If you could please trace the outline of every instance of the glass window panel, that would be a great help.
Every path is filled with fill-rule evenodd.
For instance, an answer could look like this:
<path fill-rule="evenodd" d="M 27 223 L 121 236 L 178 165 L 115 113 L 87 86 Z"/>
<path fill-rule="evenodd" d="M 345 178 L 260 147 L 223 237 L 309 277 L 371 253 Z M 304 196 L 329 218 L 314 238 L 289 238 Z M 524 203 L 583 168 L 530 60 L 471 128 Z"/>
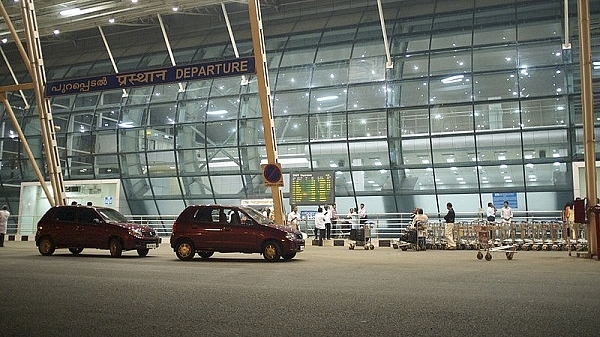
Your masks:
<path fill-rule="evenodd" d="M 77 113 L 72 115 L 72 127 L 68 131 L 83 133 L 89 132 L 95 128 L 96 124 L 96 119 L 94 113 L 90 111 L 91 112 L 83 112 Z"/>
<path fill-rule="evenodd" d="M 65 75 L 65 78 L 81 78 L 85 77 L 88 73 L 90 69 L 90 65 L 88 64 L 82 64 L 78 65 L 73 65 Z"/>
<path fill-rule="evenodd" d="M 178 177 L 169 177 L 161 178 L 151 177 L 150 180 L 152 185 L 152 189 L 155 197 L 172 197 L 181 198 L 181 192 Z"/>
<path fill-rule="evenodd" d="M 215 78 L 212 85 L 210 92 L 210 96 L 212 97 L 230 95 L 235 95 L 240 93 L 240 89 L 241 77 L 235 76 L 229 76 L 227 77 Z"/>
<path fill-rule="evenodd" d="M 284 69 L 279 69 L 277 76 L 276 90 L 281 91 L 279 90 L 301 89 L 309 87 L 311 78 L 312 70 L 312 66 L 303 66 L 301 67 L 290 68 Z"/>
<path fill-rule="evenodd" d="M 107 61 L 96 61 L 91 67 L 89 72 L 87 76 L 101 75 L 110 74 L 114 72 L 111 62 Z"/>
<path fill-rule="evenodd" d="M 128 96 L 126 100 L 126 104 L 128 105 L 147 104 L 150 99 L 152 94 L 153 88 L 152 86 L 147 86 L 145 87 L 138 87 L 130 89 L 128 93 Z"/>
<path fill-rule="evenodd" d="M 208 158 L 208 163 L 211 174 L 219 173 L 223 172 L 234 173 L 240 173 L 240 168 L 241 162 L 239 156 L 237 148 L 207 148 Z"/>
<path fill-rule="evenodd" d="M 348 152 L 347 143 L 344 141 L 333 141 L 329 140 L 327 141 L 314 141 L 310 143 L 310 148 L 313 168 L 324 170 L 332 170 L 349 166 L 348 157 Z"/>
<path fill-rule="evenodd" d="M 431 55 L 430 68 L 430 74 L 434 76 L 439 75 L 451 74 L 455 75 L 463 73 L 463 74 L 471 71 L 471 51 L 450 51 L 452 52 L 436 53 Z"/>
<path fill-rule="evenodd" d="M 246 95 L 242 95 L 240 98 L 240 111 L 239 118 L 246 118 L 261 117 L 262 113 L 260 105 L 260 101 L 258 95 L 254 94 L 250 94 Z"/>
<path fill-rule="evenodd" d="M 478 186 L 478 178 L 477 169 L 473 167 L 453 167 L 446 168 L 435 168 L 435 183 L 438 190 L 449 190 L 472 189 L 476 189 Z"/>
<path fill-rule="evenodd" d="M 427 191 L 434 190 L 433 168 L 418 168 L 408 169 L 408 168 L 404 170 L 404 178 L 400 183 L 400 189 L 407 191 Z"/>
<path fill-rule="evenodd" d="M 544 45 L 536 44 L 533 45 L 529 44 L 523 44 L 519 45 L 519 64 L 521 68 L 529 68 L 538 66 L 553 65 L 559 65 L 563 64 L 563 56 L 562 47 L 560 41 L 553 41 L 552 44 L 542 44 Z"/>
<path fill-rule="evenodd" d="M 394 61 L 394 66 L 395 78 L 400 79 L 406 79 L 424 77 L 428 76 L 429 70 L 429 58 L 426 56 L 408 56 L 404 57 L 397 57 Z"/>
<path fill-rule="evenodd" d="M 429 138 L 413 137 L 403 137 L 402 142 L 401 152 L 402 158 L 402 164 L 412 166 L 424 166 L 422 165 L 428 166 L 432 164 L 431 151 L 430 153 L 431 146 Z"/>
<path fill-rule="evenodd" d="M 502 44 L 516 41 L 516 29 L 513 27 L 492 27 L 486 26 L 481 28 L 477 28 L 474 30 L 473 43 L 474 46 L 480 45 L 497 44 Z"/>
<path fill-rule="evenodd" d="M 326 64 L 316 65 L 315 68 L 312 80 L 312 87 L 316 87 L 336 85 L 343 85 L 348 83 L 348 62 L 339 62 L 341 63 Z"/>
<path fill-rule="evenodd" d="M 301 65 L 305 65 L 312 64 L 314 61 L 315 53 L 315 49 L 309 48 L 311 49 L 306 49 L 286 50 L 283 55 L 280 67 L 284 67 Z"/>
<path fill-rule="evenodd" d="M 467 10 L 465 14 L 454 13 L 451 15 L 439 15 L 434 17 L 432 30 L 437 31 L 445 31 L 458 28 L 459 27 L 472 26 L 474 17 L 471 11 Z M 457 10 L 454 7 L 453 10 Z M 456 6 L 456 4 L 453 5 Z"/>
<path fill-rule="evenodd" d="M 358 138 L 387 137 L 387 119 L 386 112 L 374 112 L 372 113 L 363 113 L 359 115 L 351 117 L 348 122 L 348 135 L 349 139 Z"/>
<path fill-rule="evenodd" d="M 302 34 L 298 33 L 290 35 L 286 48 L 307 47 L 313 47 L 313 48 L 306 48 L 314 51 L 314 48 L 318 44 L 321 37 L 321 32 L 316 32 L 314 33 L 310 33 Z"/>
<path fill-rule="evenodd" d="M 467 47 L 471 46 L 472 39 L 472 35 L 471 31 L 461 31 L 457 32 L 446 32 L 432 36 L 431 41 L 431 50 L 444 49 L 462 47 Z"/>
<path fill-rule="evenodd" d="M 147 161 L 147 168 L 149 172 L 150 176 L 172 176 L 176 175 L 175 154 L 173 151 L 149 151 L 146 153 Z"/>
<path fill-rule="evenodd" d="M 145 148 L 148 150 L 155 150 L 174 149 L 174 132 L 173 125 L 166 125 L 162 127 L 148 128 L 146 131 L 146 144 Z"/>
<path fill-rule="evenodd" d="M 124 177 L 135 177 L 144 176 L 145 174 L 146 161 L 144 155 L 140 153 L 133 153 L 129 154 L 122 154 L 118 157 L 120 157 L 121 172 Z M 123 152 L 122 148 L 120 152 Z"/>
<path fill-rule="evenodd" d="M 473 131 L 473 118 L 472 120 L 473 113 L 472 106 L 468 106 L 463 106 L 445 107 L 437 106 L 431 108 L 431 116 L 430 120 L 431 126 L 431 134 L 442 133 L 451 133 L 465 131 Z"/>
<path fill-rule="evenodd" d="M 386 169 L 382 169 L 378 170 L 370 171 L 365 171 L 364 180 L 364 191 L 382 191 L 386 190 L 390 191 L 394 189 L 392 183 L 391 175 L 391 171 Z"/>
<path fill-rule="evenodd" d="M 427 108 L 423 109 L 401 110 L 394 113 L 399 115 L 400 124 L 399 126 L 401 130 L 402 135 L 429 135 L 429 112 Z M 390 130 L 397 126 L 394 125 L 390 125 Z"/>
<path fill-rule="evenodd" d="M 474 75 L 474 99 L 477 101 L 484 101 L 517 98 L 519 92 L 516 73 L 511 72 L 504 73 L 486 74 Z"/>
<path fill-rule="evenodd" d="M 518 37 L 518 41 L 525 41 L 538 39 L 555 38 L 560 41 L 562 35 L 561 33 L 563 30 L 560 19 L 557 20 L 541 21 L 538 19 L 533 19 L 518 23 L 519 24 L 517 32 Z"/>
<path fill-rule="evenodd" d="M 114 130 L 108 130 L 106 131 L 101 131 L 96 133 L 95 153 L 106 153 L 113 154 L 117 153 L 117 136 Z"/>
<path fill-rule="evenodd" d="M 347 131 L 346 113 L 339 113 L 337 114 L 318 114 L 310 117 L 310 140 L 335 140 L 346 139 Z"/>
<path fill-rule="evenodd" d="M 350 152 L 351 163 L 353 170 L 360 169 L 380 169 L 389 167 L 389 151 L 387 142 L 384 140 L 378 140 L 374 141 L 352 142 L 348 144 Z"/>
<path fill-rule="evenodd" d="M 430 83 L 430 103 L 437 104 L 441 104 L 459 102 L 469 102 L 472 100 L 471 87 L 471 83 L 469 75 L 455 75 L 439 79 L 432 79 Z"/>
<path fill-rule="evenodd" d="M 428 89 L 427 80 L 420 80 L 418 81 L 407 81 L 391 83 L 388 95 L 388 106 L 399 106 L 403 107 L 425 105 L 429 103 Z"/>
<path fill-rule="evenodd" d="M 325 89 L 316 89 L 312 91 L 311 95 L 310 108 L 310 112 L 315 113 L 320 113 L 342 111 L 346 111 L 347 92 L 345 88 L 329 88 Z"/>
<path fill-rule="evenodd" d="M 478 161 L 483 163 L 488 162 L 498 163 L 498 165 L 504 165 L 508 161 L 521 160 L 521 135 L 517 132 L 513 132 L 511 133 L 497 133 L 481 134 L 477 135 L 477 151 Z"/>
<path fill-rule="evenodd" d="M 284 142 L 306 142 L 308 139 L 308 118 L 305 116 L 282 116 L 274 119 L 276 136 L 279 143 Z M 261 131 L 259 137 L 262 135 L 264 137 L 262 133 L 262 120 L 260 124 L 255 126 L 260 128 Z M 319 127 L 317 126 L 311 125 L 311 130 Z M 280 153 L 279 149 L 277 153 Z"/>
<path fill-rule="evenodd" d="M 176 101 L 178 97 L 179 87 L 177 83 L 168 84 L 156 85 L 152 96 L 151 95 L 151 100 L 153 103 L 164 102 L 172 102 Z"/>
<path fill-rule="evenodd" d="M 227 177 L 219 176 L 211 176 L 212 186 L 214 191 L 215 197 L 221 196 L 238 195 L 241 197 L 244 196 L 244 187 L 241 175 L 232 175 Z"/>
<path fill-rule="evenodd" d="M 81 94 L 77 95 L 74 102 L 73 109 L 87 109 L 96 107 L 99 97 L 99 93 L 87 93 L 85 94 Z"/>
<path fill-rule="evenodd" d="M 139 62 L 139 58 L 117 58 L 118 61 L 116 62 L 118 71 L 122 73 L 136 70 Z"/>
<path fill-rule="evenodd" d="M 528 187 L 542 187 L 549 188 L 553 190 L 561 188 L 572 188 L 572 184 L 569 175 L 572 173 L 568 171 L 566 163 L 556 162 L 554 163 L 530 164 L 525 166 L 525 179 Z"/>
<path fill-rule="evenodd" d="M 146 124 L 145 107 L 129 106 L 131 107 L 123 107 L 121 111 L 121 117 L 118 126 L 120 128 L 127 128 L 138 127 Z"/>
<path fill-rule="evenodd" d="M 176 104 L 172 103 L 167 103 L 165 104 L 155 104 L 150 106 L 148 110 L 148 125 L 153 126 L 160 127 L 164 127 L 166 124 L 170 129 L 176 120 L 176 114 L 177 108 Z"/>
<path fill-rule="evenodd" d="M 192 61 L 196 63 L 206 62 L 208 60 L 215 59 L 221 57 L 225 48 L 229 45 L 227 44 L 219 44 L 211 46 L 202 46 L 195 55 Z"/>
<path fill-rule="evenodd" d="M 527 100 L 521 102 L 522 123 L 524 128 L 544 126 L 564 126 L 568 125 L 568 104 L 565 97 L 560 97 L 556 98 L 535 100 Z"/>
<path fill-rule="evenodd" d="M 152 192 L 150 188 L 150 184 L 148 178 L 140 178 L 124 179 L 122 178 L 121 180 L 125 190 L 127 191 L 127 196 L 129 200 L 136 198 L 148 197 L 152 198 Z M 146 207 L 142 209 L 147 209 Z"/>
<path fill-rule="evenodd" d="M 188 149 L 184 150 L 177 150 L 177 161 L 179 173 L 183 176 L 192 176 L 207 175 L 206 153 L 204 149 Z M 186 179 L 185 181 L 186 185 L 190 182 Z"/>
<path fill-rule="evenodd" d="M 382 108 L 386 106 L 386 92 L 387 88 L 382 83 L 376 83 L 378 84 L 354 86 L 348 88 L 348 110 L 361 110 L 377 108 Z"/>
<path fill-rule="evenodd" d="M 189 64 L 191 63 L 193 57 L 197 50 L 193 49 L 180 49 L 178 50 L 173 50 L 173 54 L 174 58 L 177 62 L 178 65 Z"/>
<path fill-rule="evenodd" d="M 233 146 L 237 145 L 237 120 L 230 120 L 226 121 L 222 121 L 206 122 L 206 130 L 207 146 Z"/>
<path fill-rule="evenodd" d="M 309 96 L 308 91 L 296 91 L 292 92 L 279 92 L 274 95 L 274 99 L 273 110 L 275 116 L 279 115 L 296 114 L 305 114 L 308 112 Z"/>
<path fill-rule="evenodd" d="M 338 44 L 334 45 L 320 46 L 317 52 L 315 63 L 320 63 L 332 61 L 349 60 L 352 49 L 352 45 L 348 44 Z"/>
<path fill-rule="evenodd" d="M 121 90 L 114 90 L 110 91 L 105 91 L 101 93 L 100 100 L 98 104 L 98 107 L 109 106 L 119 106 L 121 102 L 123 95 L 123 91 Z"/>
<path fill-rule="evenodd" d="M 349 83 L 356 83 L 376 81 L 381 81 L 385 80 L 386 61 L 385 57 L 372 57 L 370 58 L 355 58 L 350 60 L 349 71 Z"/>
<path fill-rule="evenodd" d="M 283 52 L 279 51 L 275 51 L 277 52 L 271 52 L 266 54 L 267 62 L 267 66 L 269 70 L 274 69 L 276 69 L 280 67 L 280 63 Z"/>
<path fill-rule="evenodd" d="M 566 128 L 561 130 L 542 130 L 526 132 L 523 133 L 523 157 L 528 165 L 541 160 L 550 160 L 548 158 L 556 158 L 556 160 L 569 157 L 569 148 Z"/>
<path fill-rule="evenodd" d="M 140 62 L 139 68 L 144 69 L 154 69 L 163 67 L 170 64 L 169 56 L 164 53 L 146 53 Z"/>
<path fill-rule="evenodd" d="M 265 47 L 267 51 L 274 51 L 279 50 L 284 48 L 289 36 L 285 36 L 275 37 L 271 37 L 267 39 L 265 39 Z"/>
<path fill-rule="evenodd" d="M 234 96 L 232 97 L 221 97 L 213 98 L 209 99 L 207 112 L 206 113 L 206 120 L 209 121 L 238 118 L 239 100 L 239 96 Z"/>
<path fill-rule="evenodd" d="M 492 103 L 475 105 L 475 113 L 476 131 L 486 130 L 509 129 L 515 129 L 520 127 L 519 107 L 517 102 L 498 102 L 496 103 Z"/>
<path fill-rule="evenodd" d="M 71 111 L 71 107 L 74 101 L 73 96 L 58 96 L 60 97 L 55 97 L 51 99 L 51 106 L 52 112 L 53 114 L 57 114 L 63 112 L 69 112 Z"/>
<path fill-rule="evenodd" d="M 187 87 L 183 96 L 184 99 L 195 99 L 203 97 L 208 97 L 210 92 L 213 81 L 211 80 L 202 80 L 198 81 L 187 82 Z"/>
<path fill-rule="evenodd" d="M 450 165 L 463 164 L 461 165 L 469 164 L 473 165 L 475 161 L 475 147 L 474 138 L 472 134 L 468 135 L 459 135 L 437 138 L 432 138 L 431 142 L 432 144 L 434 162 L 440 164 Z"/>
<path fill-rule="evenodd" d="M 320 42 L 322 45 L 327 44 L 340 42 L 345 41 L 351 41 L 355 38 L 356 32 L 356 28 L 347 28 L 345 29 L 334 29 L 328 30 L 324 32 Z"/>
<path fill-rule="evenodd" d="M 384 45 L 380 34 L 379 39 L 371 40 L 364 40 L 355 42 L 354 47 L 352 53 L 352 58 L 361 58 L 377 56 L 386 55 L 385 45 Z M 379 33 L 381 34 L 381 29 Z"/>
<path fill-rule="evenodd" d="M 300 169 L 304 169 L 309 170 L 310 168 L 309 156 L 307 152 L 308 150 L 308 146 L 304 144 L 278 144 L 278 149 L 279 163 L 281 163 L 283 169 L 288 172 Z"/>
<path fill-rule="evenodd" d="M 206 107 L 207 103 L 205 99 L 197 99 L 199 100 L 187 101 L 179 101 L 178 123 L 204 121 L 206 117 Z"/>
<path fill-rule="evenodd" d="M 559 68 L 553 68 L 549 69 L 537 69 L 533 70 L 529 69 L 522 69 L 520 72 L 520 77 L 521 97 L 529 98 L 530 97 L 566 94 L 565 81 L 563 71 Z"/>
<path fill-rule="evenodd" d="M 521 165 L 508 165 L 500 164 L 502 165 L 482 166 L 479 170 L 479 177 L 482 190 L 492 190 L 496 191 L 499 189 L 511 190 L 512 191 L 524 189 L 523 166 Z"/>
<path fill-rule="evenodd" d="M 96 112 L 97 121 L 96 126 L 96 130 L 108 130 L 108 129 L 112 130 L 116 129 L 119 122 L 118 117 L 119 113 L 118 109 L 101 109 Z"/>
<path fill-rule="evenodd" d="M 243 161 L 243 165 L 242 170 L 246 173 L 253 173 L 258 175 L 256 177 L 252 177 L 249 181 L 250 183 L 255 182 L 261 185 L 264 185 L 262 174 L 261 164 L 266 164 L 267 160 L 266 149 L 264 145 L 260 145 L 258 146 L 252 146 L 240 147 L 240 151 Z"/>
<path fill-rule="evenodd" d="M 145 149 L 145 131 L 142 129 L 121 129 L 118 135 L 120 152 L 136 152 Z"/>
<path fill-rule="evenodd" d="M 509 45 L 507 46 L 502 46 L 498 47 L 477 49 L 473 51 L 473 71 L 503 70 L 504 69 L 517 69 L 517 56 L 515 46 Z"/>
<path fill-rule="evenodd" d="M 403 35 L 399 36 L 393 36 L 391 39 L 391 54 L 407 54 L 412 53 L 429 51 L 430 39 L 430 35 L 416 36 L 410 36 Z"/>

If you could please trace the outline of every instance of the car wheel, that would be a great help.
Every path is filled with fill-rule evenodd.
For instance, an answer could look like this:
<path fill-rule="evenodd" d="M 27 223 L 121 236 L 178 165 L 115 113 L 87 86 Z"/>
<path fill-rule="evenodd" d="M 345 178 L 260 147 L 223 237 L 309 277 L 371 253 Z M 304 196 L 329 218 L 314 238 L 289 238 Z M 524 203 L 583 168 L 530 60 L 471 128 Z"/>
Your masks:
<path fill-rule="evenodd" d="M 271 262 L 278 261 L 281 255 L 281 249 L 278 243 L 274 241 L 268 241 L 263 247 L 263 251 L 262 249 L 264 259 Z"/>
<path fill-rule="evenodd" d="M 181 240 L 177 245 L 175 251 L 176 255 L 179 259 L 184 261 L 188 261 L 192 260 L 195 254 L 195 248 L 193 243 L 189 240 Z"/>
<path fill-rule="evenodd" d="M 119 239 L 114 238 L 110 241 L 109 245 L 110 255 L 115 258 L 120 257 L 122 254 L 123 246 L 121 243 Z"/>
<path fill-rule="evenodd" d="M 292 252 L 294 253 L 287 254 L 282 256 L 284 260 L 289 260 L 293 259 L 296 255 L 296 252 Z"/>
<path fill-rule="evenodd" d="M 45 237 L 40 240 L 38 245 L 38 249 L 41 255 L 45 256 L 49 256 L 53 254 L 55 250 L 55 246 L 52 240 L 48 237 Z"/>
<path fill-rule="evenodd" d="M 141 249 L 137 249 L 137 252 L 139 256 L 144 257 L 148 255 L 149 251 L 149 249 L 145 248 Z"/>
<path fill-rule="evenodd" d="M 81 253 L 83 250 L 83 248 L 76 247 L 72 247 L 68 249 L 73 255 L 77 255 Z"/>
<path fill-rule="evenodd" d="M 203 259 L 207 259 L 211 257 L 214 253 L 215 252 L 199 252 L 198 255 Z"/>

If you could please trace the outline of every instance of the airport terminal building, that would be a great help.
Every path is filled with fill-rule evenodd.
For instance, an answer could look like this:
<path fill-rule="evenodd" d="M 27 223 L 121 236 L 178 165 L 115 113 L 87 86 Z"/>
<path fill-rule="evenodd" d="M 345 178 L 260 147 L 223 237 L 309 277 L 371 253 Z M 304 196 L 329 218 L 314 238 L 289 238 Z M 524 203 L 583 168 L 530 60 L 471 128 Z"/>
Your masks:
<path fill-rule="evenodd" d="M 458 212 L 475 212 L 497 198 L 511 200 L 514 211 L 555 211 L 575 197 L 585 197 L 580 58 L 576 1 L 553 0 L 383 0 L 381 12 L 376 0 L 331 0 L 323 1 L 266 1 L 261 7 L 278 156 L 284 176 L 283 198 L 289 212 L 291 173 L 329 173 L 340 213 L 363 202 L 371 213 L 410 212 L 416 204 L 429 213 L 444 213 L 446 202 L 452 202 Z M 271 198 L 271 191 L 264 183 L 261 165 L 267 162 L 258 86 L 256 75 L 231 76 L 53 96 L 50 101 L 63 173 L 69 199 L 101 197 L 93 202 L 111 205 L 113 196 L 120 200 L 119 208 L 131 214 L 178 214 L 186 205 L 202 203 L 239 204 L 242 200 Z M 164 68 L 173 65 L 192 65 L 253 56 L 247 3 L 226 2 L 226 17 L 220 5 L 207 6 L 203 12 L 165 15 L 133 25 L 108 25 L 41 39 L 47 82 L 115 74 Z M 14 215 L 25 209 L 23 197 L 44 197 L 23 187 L 38 182 L 5 108 L 0 106 L 0 203 L 9 205 Z M 33 91 L 6 93 L 40 167 L 44 172 L 42 142 Z M 1 44 L 6 63 L 0 67 L 0 85 L 31 82 L 14 43 Z M 600 2 L 590 1 L 594 94 L 600 93 Z M 102 182 L 115 183 L 112 192 L 103 191 Z M 174 55 L 169 56 L 165 35 Z"/>

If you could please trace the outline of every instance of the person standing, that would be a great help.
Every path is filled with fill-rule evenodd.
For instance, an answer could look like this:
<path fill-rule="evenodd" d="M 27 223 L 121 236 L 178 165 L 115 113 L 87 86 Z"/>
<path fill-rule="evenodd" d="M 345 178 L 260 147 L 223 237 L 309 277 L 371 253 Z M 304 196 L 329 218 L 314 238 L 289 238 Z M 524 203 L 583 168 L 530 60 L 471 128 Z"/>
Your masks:
<path fill-rule="evenodd" d="M 358 212 L 359 224 L 365 224 L 367 220 L 367 211 L 365 207 L 364 203 L 361 203 Z"/>
<path fill-rule="evenodd" d="M 8 218 L 10 214 L 6 205 L 3 205 L 1 209 L 0 210 L 0 247 L 4 247 L 4 239 L 7 232 L 7 226 Z"/>
<path fill-rule="evenodd" d="M 298 210 L 298 209 L 297 205 L 293 204 L 291 212 L 287 215 L 287 225 L 299 230 L 300 213 L 299 215 Z"/>
<path fill-rule="evenodd" d="M 446 222 L 445 227 L 445 236 L 447 243 L 447 249 L 451 250 L 455 250 L 456 248 L 456 243 L 453 238 L 453 231 L 455 219 L 455 210 L 454 212 L 452 203 L 448 202 L 446 206 L 448 211 L 444 218 Z"/>
<path fill-rule="evenodd" d="M 317 213 L 315 216 L 315 239 L 318 240 L 323 240 L 323 239 L 325 232 L 325 216 L 323 212 L 323 208 L 319 206 L 318 209 Z"/>
<path fill-rule="evenodd" d="M 508 201 L 504 201 L 503 206 L 503 208 L 501 210 L 501 217 L 504 225 L 510 225 L 512 221 L 513 216 L 513 212 L 509 205 Z"/>
<path fill-rule="evenodd" d="M 337 231 L 338 230 L 337 225 L 339 217 L 338 216 L 337 211 L 337 207 L 335 203 L 333 203 L 331 207 L 331 217 L 332 229 Z"/>
<path fill-rule="evenodd" d="M 325 230 L 326 234 L 325 235 L 325 239 L 330 240 L 331 234 L 332 219 L 332 215 L 330 210 L 330 206 L 329 205 L 325 205 L 324 207 L 325 225 Z"/>
<path fill-rule="evenodd" d="M 493 204 L 492 202 L 489 202 L 487 206 L 486 214 L 487 218 L 487 221 L 491 224 L 493 224 L 495 221 L 496 214 L 497 210 Z"/>

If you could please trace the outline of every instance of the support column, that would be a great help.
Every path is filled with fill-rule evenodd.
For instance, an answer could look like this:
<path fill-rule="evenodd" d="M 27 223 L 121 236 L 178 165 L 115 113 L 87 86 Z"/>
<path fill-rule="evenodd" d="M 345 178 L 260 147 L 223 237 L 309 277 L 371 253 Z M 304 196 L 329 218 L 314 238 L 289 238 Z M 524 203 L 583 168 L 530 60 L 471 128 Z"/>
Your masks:
<path fill-rule="evenodd" d="M 262 114 L 262 119 L 264 130 L 266 153 L 269 164 L 274 164 L 278 162 L 277 147 L 274 129 L 272 105 L 272 100 L 270 90 L 264 38 L 259 0 L 249 0 L 248 2 L 253 45 L 255 60 L 255 66 L 258 83 L 258 88 Z M 271 189 L 276 224 L 283 224 L 285 211 L 283 207 L 283 195 L 280 186 L 272 186 Z"/>

